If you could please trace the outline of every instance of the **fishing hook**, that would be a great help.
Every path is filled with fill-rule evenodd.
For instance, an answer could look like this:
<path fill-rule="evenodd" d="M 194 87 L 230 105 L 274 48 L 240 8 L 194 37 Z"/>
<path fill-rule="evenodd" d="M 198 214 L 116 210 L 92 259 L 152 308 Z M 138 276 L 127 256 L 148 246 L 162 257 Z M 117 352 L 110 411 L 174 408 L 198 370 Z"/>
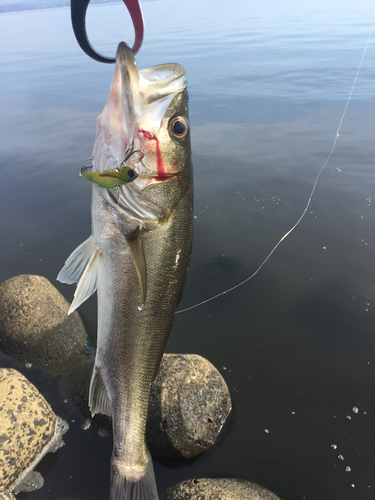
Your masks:
<path fill-rule="evenodd" d="M 144 158 L 145 154 L 144 154 L 143 150 L 136 150 L 132 149 L 134 148 L 133 144 L 125 151 L 124 155 L 124 159 L 120 162 L 116 168 L 117 169 L 121 168 L 119 167 L 127 166 L 126 163 L 129 158 L 134 154 L 136 153 L 140 153 L 140 156 L 138 161 L 140 161 Z"/>
<path fill-rule="evenodd" d="M 110 58 L 102 55 L 97 52 L 90 43 L 87 36 L 86 27 L 86 12 L 90 0 L 71 0 L 71 19 L 74 33 L 78 43 L 83 51 L 90 57 L 97 61 L 105 63 L 114 63 L 116 58 Z M 123 0 L 128 10 L 132 20 L 135 33 L 135 41 L 131 51 L 135 54 L 138 52 L 142 44 L 144 35 L 144 22 L 140 4 L 140 0 Z"/>
<path fill-rule="evenodd" d="M 140 156 L 138 161 L 140 161 L 144 158 L 145 154 L 144 154 L 143 150 L 135 150 L 133 149 L 134 145 L 132 145 L 124 152 L 124 157 L 122 161 L 118 163 L 117 167 L 115 167 L 115 171 L 119 172 L 121 167 L 127 167 L 126 163 L 129 158 L 136 153 L 140 153 Z M 89 169 L 93 168 L 93 164 L 89 166 L 82 166 L 80 170 L 80 175 L 81 175 Z"/>

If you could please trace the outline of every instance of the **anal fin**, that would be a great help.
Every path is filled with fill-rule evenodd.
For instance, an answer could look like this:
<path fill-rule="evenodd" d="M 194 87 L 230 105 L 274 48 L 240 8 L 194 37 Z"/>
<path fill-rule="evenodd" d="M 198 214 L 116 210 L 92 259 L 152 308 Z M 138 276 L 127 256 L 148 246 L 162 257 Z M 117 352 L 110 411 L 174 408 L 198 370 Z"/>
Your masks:
<path fill-rule="evenodd" d="M 99 413 L 112 417 L 112 404 L 109 398 L 102 380 L 98 369 L 95 364 L 94 367 L 91 379 L 89 391 L 89 405 L 92 416 Z"/>

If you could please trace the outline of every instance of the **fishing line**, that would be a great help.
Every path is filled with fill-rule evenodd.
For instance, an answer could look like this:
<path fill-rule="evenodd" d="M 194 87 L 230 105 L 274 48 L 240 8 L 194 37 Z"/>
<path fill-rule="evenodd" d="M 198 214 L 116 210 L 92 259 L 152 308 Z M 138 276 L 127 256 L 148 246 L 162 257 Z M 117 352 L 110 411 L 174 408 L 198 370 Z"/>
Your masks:
<path fill-rule="evenodd" d="M 332 155 L 339 137 L 339 133 L 351 99 L 367 50 L 375 24 L 375 17 L 374 19 L 363 52 L 355 77 L 344 108 L 335 136 L 331 149 L 325 161 L 319 171 L 314 182 L 306 205 L 301 215 L 295 223 L 281 238 L 272 249 L 268 255 L 254 272 L 254 273 L 241 282 L 226 290 L 217 294 L 194 305 L 181 310 L 176 311 L 176 314 L 185 312 L 196 308 L 230 292 L 243 285 L 256 276 L 279 246 L 292 232 L 300 223 L 304 217 L 311 203 L 319 179 L 330 159 Z"/>

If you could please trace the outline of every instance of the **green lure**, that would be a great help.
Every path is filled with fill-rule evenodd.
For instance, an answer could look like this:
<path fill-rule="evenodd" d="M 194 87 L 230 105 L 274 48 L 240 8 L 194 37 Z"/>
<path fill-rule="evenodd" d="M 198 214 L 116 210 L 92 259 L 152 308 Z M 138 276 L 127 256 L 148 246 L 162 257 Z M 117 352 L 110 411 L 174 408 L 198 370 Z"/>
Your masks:
<path fill-rule="evenodd" d="M 126 166 L 125 162 L 135 153 L 140 153 L 139 161 L 143 159 L 144 153 L 140 150 L 134 150 L 133 145 L 132 145 L 125 151 L 124 158 L 115 169 L 111 169 L 101 172 L 88 172 L 87 170 L 93 166 L 86 167 L 82 167 L 79 175 L 82 176 L 101 187 L 108 189 L 115 189 L 124 184 L 131 182 L 136 179 L 138 175 L 137 171 L 133 168 Z"/>
<path fill-rule="evenodd" d="M 101 172 L 88 172 L 86 169 L 89 167 L 82 167 L 80 174 L 82 176 L 101 187 L 108 189 L 115 189 L 124 184 L 131 182 L 137 178 L 138 174 L 132 167 L 122 166 L 115 169 L 111 169 Z"/>

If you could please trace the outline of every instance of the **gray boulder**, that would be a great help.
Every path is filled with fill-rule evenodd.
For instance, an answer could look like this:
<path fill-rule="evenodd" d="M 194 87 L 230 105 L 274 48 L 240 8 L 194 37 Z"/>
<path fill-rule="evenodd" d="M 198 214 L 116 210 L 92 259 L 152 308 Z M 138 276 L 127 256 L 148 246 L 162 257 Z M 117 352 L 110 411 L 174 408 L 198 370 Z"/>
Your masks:
<path fill-rule="evenodd" d="M 161 500 L 281 500 L 278 496 L 258 484 L 243 480 L 233 479 L 192 479 L 180 483 L 169 489 L 162 495 Z"/>
<path fill-rule="evenodd" d="M 191 458 L 203 452 L 214 444 L 232 408 L 229 390 L 222 376 L 212 364 L 203 357 L 192 354 L 165 354 L 158 373 L 152 386 L 146 435 L 150 450 L 153 454 L 166 457 L 182 457 Z"/>
<path fill-rule="evenodd" d="M 81 351 L 85 344 L 86 335 L 83 324 L 77 312 L 67 315 L 69 304 L 53 285 L 44 277 L 33 275 L 19 275 L 0 284 L 0 350 L 22 362 L 36 363 L 45 366 L 50 365 L 61 365 L 73 355 Z"/>
<path fill-rule="evenodd" d="M 61 437 L 68 429 L 68 424 L 55 415 L 50 406 L 36 388 L 20 373 L 13 369 L 0 368 L 0 487 L 9 492 L 17 493 L 23 491 L 22 483 L 29 492 L 32 485 L 41 487 L 40 478 L 32 472 L 37 463 L 49 452 L 54 452 L 64 444 Z"/>

